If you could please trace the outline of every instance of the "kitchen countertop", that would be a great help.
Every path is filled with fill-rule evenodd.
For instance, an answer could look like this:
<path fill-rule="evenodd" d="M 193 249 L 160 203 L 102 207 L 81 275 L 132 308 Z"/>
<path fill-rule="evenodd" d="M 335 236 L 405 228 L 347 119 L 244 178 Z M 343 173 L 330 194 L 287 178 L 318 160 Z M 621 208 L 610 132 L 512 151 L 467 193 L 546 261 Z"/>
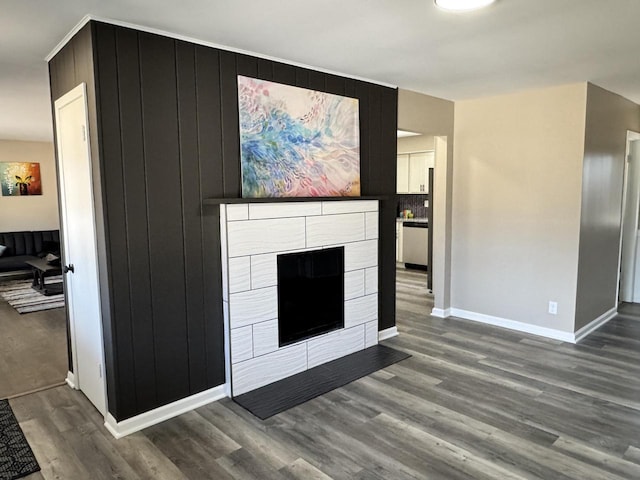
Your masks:
<path fill-rule="evenodd" d="M 415 217 L 413 218 L 406 219 L 402 218 L 396 218 L 396 221 L 401 223 L 406 222 L 413 222 L 428 223 L 428 218 L 419 218 Z"/>

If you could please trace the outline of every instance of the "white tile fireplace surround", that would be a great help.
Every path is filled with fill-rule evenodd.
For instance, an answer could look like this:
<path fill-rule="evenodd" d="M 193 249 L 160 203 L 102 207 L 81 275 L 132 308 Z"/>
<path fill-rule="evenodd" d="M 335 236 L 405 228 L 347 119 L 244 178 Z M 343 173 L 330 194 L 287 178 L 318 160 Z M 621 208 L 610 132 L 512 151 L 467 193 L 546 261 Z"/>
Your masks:
<path fill-rule="evenodd" d="M 222 260 L 227 376 L 232 395 L 236 396 L 374 345 L 378 342 L 378 200 L 340 200 L 336 201 L 220 204 Z M 340 246 L 344 246 L 344 328 L 337 330 L 279 348 L 278 321 L 277 255 Z"/>

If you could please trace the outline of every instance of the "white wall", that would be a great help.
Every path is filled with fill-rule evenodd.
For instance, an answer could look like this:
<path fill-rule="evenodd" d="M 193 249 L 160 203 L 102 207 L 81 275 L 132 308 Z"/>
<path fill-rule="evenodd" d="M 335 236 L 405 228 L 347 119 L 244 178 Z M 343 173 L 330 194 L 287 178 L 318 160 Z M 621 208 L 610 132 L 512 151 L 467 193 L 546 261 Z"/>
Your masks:
<path fill-rule="evenodd" d="M 435 140 L 433 135 L 420 135 L 416 136 L 398 138 L 397 143 L 397 154 L 434 150 L 435 146 Z"/>
<path fill-rule="evenodd" d="M 28 230 L 48 230 L 59 229 L 58 195 L 57 190 L 54 149 L 53 144 L 48 142 L 33 142 L 0 140 L 0 162 L 39 162 L 42 182 L 42 196 L 0 196 L 0 231 L 5 232 Z"/>
<path fill-rule="evenodd" d="M 566 332 L 574 332 L 580 221 L 582 170 L 587 84 L 582 83 L 496 97 L 456 102 L 455 107 L 453 190 L 451 304 L 456 309 Z M 549 300 L 558 301 L 558 315 L 548 314 Z"/>

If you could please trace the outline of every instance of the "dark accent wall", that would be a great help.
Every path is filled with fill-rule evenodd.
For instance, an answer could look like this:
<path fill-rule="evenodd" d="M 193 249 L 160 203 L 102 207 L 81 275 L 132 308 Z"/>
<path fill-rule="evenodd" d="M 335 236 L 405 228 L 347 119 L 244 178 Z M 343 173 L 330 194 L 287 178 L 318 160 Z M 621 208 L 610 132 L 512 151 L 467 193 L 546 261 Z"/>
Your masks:
<path fill-rule="evenodd" d="M 98 217 L 104 241 L 104 270 L 107 274 L 105 331 L 109 411 L 119 421 L 224 383 L 223 323 L 218 208 L 202 205 L 205 198 L 237 198 L 241 195 L 236 76 L 240 74 L 357 98 L 360 102 L 361 144 L 361 179 L 363 195 L 390 195 L 380 203 L 380 329 L 395 326 L 395 176 L 397 91 L 390 88 L 93 21 L 90 36 L 82 31 L 50 63 L 54 100 L 74 86 L 70 83 L 92 76 L 77 73 L 79 67 L 69 59 L 78 48 L 75 44 L 89 45 L 93 54 L 96 118 L 91 123 L 94 161 L 98 166 L 103 208 Z M 60 82 L 56 79 L 68 77 L 74 80 Z"/>

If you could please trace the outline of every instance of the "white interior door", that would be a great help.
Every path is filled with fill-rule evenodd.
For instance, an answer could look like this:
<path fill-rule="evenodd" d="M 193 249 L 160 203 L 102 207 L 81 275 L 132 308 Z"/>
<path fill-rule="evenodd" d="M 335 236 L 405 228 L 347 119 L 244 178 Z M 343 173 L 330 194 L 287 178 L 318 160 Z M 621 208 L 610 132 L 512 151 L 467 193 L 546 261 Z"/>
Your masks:
<path fill-rule="evenodd" d="M 625 196 L 623 200 L 622 241 L 621 257 L 620 280 L 620 290 L 619 297 L 620 301 L 629 302 L 633 302 L 635 275 L 636 246 L 638 226 L 638 218 L 640 210 L 640 167 L 638 153 L 638 140 L 630 141 L 628 152 L 625 179 Z"/>
<path fill-rule="evenodd" d="M 85 84 L 83 83 L 66 94 L 55 102 L 56 134 L 59 166 L 65 265 L 74 268 L 66 273 L 67 298 L 70 320 L 75 386 L 80 389 L 102 414 L 106 416 L 106 390 L 103 372 L 104 359 L 98 275 L 94 209 Z"/>

